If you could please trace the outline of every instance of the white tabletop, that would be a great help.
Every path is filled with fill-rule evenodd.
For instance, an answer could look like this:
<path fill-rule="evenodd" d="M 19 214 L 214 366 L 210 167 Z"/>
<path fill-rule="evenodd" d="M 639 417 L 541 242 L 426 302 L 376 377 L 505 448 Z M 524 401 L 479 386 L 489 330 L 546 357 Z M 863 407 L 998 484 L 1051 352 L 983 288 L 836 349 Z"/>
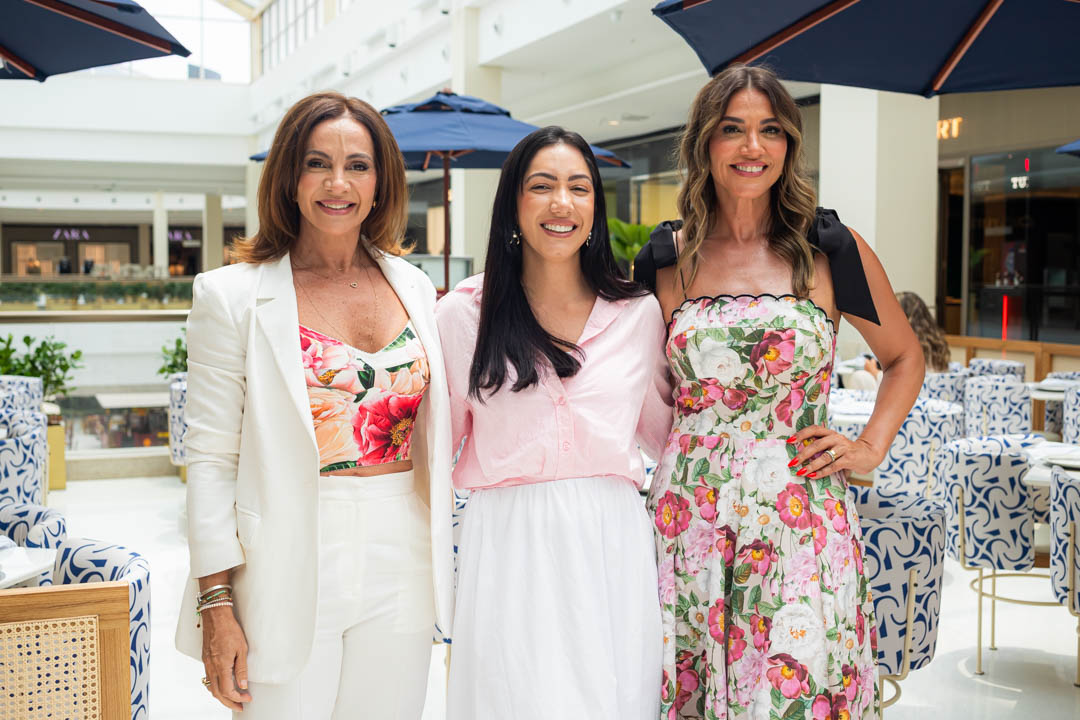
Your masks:
<path fill-rule="evenodd" d="M 57 552 L 55 549 L 47 549 L 16 547 L 0 550 L 0 589 L 12 587 L 47 572 L 52 570 Z"/>
<path fill-rule="evenodd" d="M 1057 442 L 1042 442 L 1025 449 L 1031 464 L 1029 471 L 1024 477 L 1024 482 L 1031 486 L 1049 487 L 1052 480 L 1051 464 L 1046 460 L 1057 457 L 1074 457 L 1080 460 L 1080 446 Z M 1080 479 L 1080 471 L 1076 470 L 1066 469 L 1069 474 Z"/>

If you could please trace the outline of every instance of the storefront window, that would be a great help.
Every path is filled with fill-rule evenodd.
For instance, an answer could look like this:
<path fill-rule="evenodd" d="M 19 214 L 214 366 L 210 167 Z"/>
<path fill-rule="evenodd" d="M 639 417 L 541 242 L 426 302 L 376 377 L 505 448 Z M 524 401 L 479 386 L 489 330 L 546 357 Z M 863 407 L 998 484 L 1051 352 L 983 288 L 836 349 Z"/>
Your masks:
<path fill-rule="evenodd" d="M 969 284 L 968 335 L 1080 344 L 1080 159 L 1054 153 L 1053 147 L 1034 150 L 973 157 L 971 167 L 971 227 Z"/>

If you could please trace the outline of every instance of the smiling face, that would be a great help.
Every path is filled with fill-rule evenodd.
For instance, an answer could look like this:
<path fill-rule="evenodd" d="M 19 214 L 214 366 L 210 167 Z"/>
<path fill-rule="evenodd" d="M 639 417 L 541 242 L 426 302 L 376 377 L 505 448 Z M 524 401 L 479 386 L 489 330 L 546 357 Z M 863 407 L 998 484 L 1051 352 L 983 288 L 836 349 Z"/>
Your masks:
<path fill-rule="evenodd" d="M 732 95 L 724 114 L 709 142 L 710 171 L 717 194 L 739 199 L 755 199 L 767 194 L 783 173 L 788 143 L 787 136 L 781 125 L 767 96 L 749 87 Z"/>
<path fill-rule="evenodd" d="M 575 148 L 563 142 L 542 148 L 536 153 L 529 164 L 518 200 L 517 218 L 522 237 L 522 252 L 550 261 L 561 261 L 576 255 L 586 240 L 592 228 L 595 193 L 589 166 L 581 153 Z"/>
<path fill-rule="evenodd" d="M 316 126 L 309 137 L 297 186 L 296 199 L 301 215 L 301 234 L 314 230 L 329 235 L 358 235 L 362 224 L 371 210 L 377 187 L 374 144 L 368 130 L 349 115 L 322 122 Z"/>

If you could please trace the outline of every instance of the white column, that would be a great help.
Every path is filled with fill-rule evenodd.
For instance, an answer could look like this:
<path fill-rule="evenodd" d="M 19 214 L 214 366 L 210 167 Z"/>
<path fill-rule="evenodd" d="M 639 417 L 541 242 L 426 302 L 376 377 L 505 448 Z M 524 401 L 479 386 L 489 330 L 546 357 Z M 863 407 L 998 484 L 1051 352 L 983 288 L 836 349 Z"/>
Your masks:
<path fill-rule="evenodd" d="M 250 238 L 256 234 L 259 228 L 258 211 L 258 188 L 264 163 L 249 161 L 245 169 L 245 196 L 246 200 L 245 215 L 245 237 Z"/>
<path fill-rule="evenodd" d="M 486 252 L 492 205 L 499 178 L 499 169 L 487 170 L 452 170 L 451 175 L 451 250 L 453 255 L 464 255 L 473 257 L 473 273 L 482 271 Z M 457 93 L 475 96 L 496 104 L 501 102 L 502 68 L 480 66 L 477 59 L 479 40 L 478 24 L 479 8 L 457 6 L 451 16 L 452 24 L 451 57 L 452 75 L 451 88 Z"/>
<path fill-rule="evenodd" d="M 895 291 L 917 292 L 930 307 L 934 305 L 937 222 L 937 141 L 938 99 L 831 85 L 821 85 L 819 205 L 835 209 L 844 224 L 856 230 L 878 254 Z M 840 354 L 846 358 L 866 348 L 856 333 L 849 328 L 840 334 Z"/>
<path fill-rule="evenodd" d="M 221 196 L 216 194 L 205 194 L 202 222 L 202 272 L 208 271 L 223 265 L 224 240 Z"/>
<path fill-rule="evenodd" d="M 168 277 L 168 219 L 164 201 L 164 194 L 157 191 L 154 195 L 154 204 L 152 226 L 152 259 L 155 277 L 163 278 Z"/>

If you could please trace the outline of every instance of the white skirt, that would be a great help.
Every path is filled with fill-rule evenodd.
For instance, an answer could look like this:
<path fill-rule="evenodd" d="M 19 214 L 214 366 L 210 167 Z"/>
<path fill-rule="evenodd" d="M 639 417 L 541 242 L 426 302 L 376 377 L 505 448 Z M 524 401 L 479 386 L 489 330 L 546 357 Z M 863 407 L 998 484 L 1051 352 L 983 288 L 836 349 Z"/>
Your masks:
<path fill-rule="evenodd" d="M 650 520 L 635 486 L 623 478 L 594 477 L 473 491 L 469 497 L 459 547 L 459 569 L 446 720 L 657 720 L 662 672 L 662 638 L 654 542 Z"/>

